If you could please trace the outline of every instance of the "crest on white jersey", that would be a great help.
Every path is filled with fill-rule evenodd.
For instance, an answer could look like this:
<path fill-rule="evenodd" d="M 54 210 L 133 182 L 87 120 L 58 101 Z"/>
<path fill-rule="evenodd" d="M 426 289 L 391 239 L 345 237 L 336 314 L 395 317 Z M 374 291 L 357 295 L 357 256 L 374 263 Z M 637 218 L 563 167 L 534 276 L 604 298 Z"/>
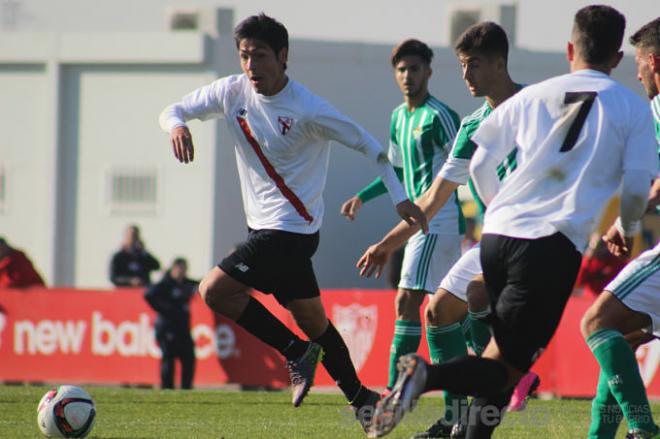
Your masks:
<path fill-rule="evenodd" d="M 333 305 L 332 310 L 333 320 L 342 337 L 346 343 L 356 370 L 359 372 L 366 361 L 372 348 L 377 327 L 378 309 L 376 305 L 364 306 L 357 304 L 352 304 L 347 306 Z"/>
<path fill-rule="evenodd" d="M 286 135 L 291 128 L 294 122 L 293 118 L 282 116 L 278 116 L 278 122 L 280 129 L 280 131 L 282 135 Z"/>
<path fill-rule="evenodd" d="M 640 372 L 644 385 L 647 386 L 652 382 L 659 364 L 660 364 L 660 341 L 656 339 L 651 342 L 643 345 L 639 347 L 636 353 L 637 360 L 640 368 Z"/>

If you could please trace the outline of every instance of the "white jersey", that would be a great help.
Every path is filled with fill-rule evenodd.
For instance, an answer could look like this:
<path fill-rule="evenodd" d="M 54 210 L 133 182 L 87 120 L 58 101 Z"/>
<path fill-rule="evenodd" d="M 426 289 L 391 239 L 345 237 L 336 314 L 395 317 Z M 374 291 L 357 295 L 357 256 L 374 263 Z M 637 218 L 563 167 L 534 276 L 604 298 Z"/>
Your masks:
<path fill-rule="evenodd" d="M 519 238 L 534 239 L 561 232 L 573 242 L 580 252 L 585 248 L 587 236 L 593 228 L 596 215 L 621 184 L 623 171 L 634 170 L 648 173 L 649 183 L 658 173 L 658 163 L 651 115 L 648 104 L 635 94 L 605 74 L 594 70 L 582 70 L 559 76 L 525 88 L 496 108 L 472 137 L 489 161 L 500 163 L 510 151 L 513 144 L 518 145 L 517 170 L 505 179 L 489 205 L 485 216 L 483 232 Z"/>
<path fill-rule="evenodd" d="M 244 207 L 248 225 L 252 229 L 273 229 L 308 234 L 314 233 L 320 228 L 324 209 L 322 194 L 325 185 L 330 152 L 329 141 L 334 140 L 366 155 L 376 166 L 395 204 L 405 200 L 406 195 L 394 172 L 381 145 L 359 125 L 340 113 L 326 101 L 313 94 L 302 85 L 290 79 L 282 90 L 274 96 L 265 96 L 256 92 L 245 75 L 234 75 L 219 79 L 186 95 L 181 101 L 166 108 L 160 116 L 161 127 L 167 132 L 191 119 L 225 118 L 234 140 Z"/>

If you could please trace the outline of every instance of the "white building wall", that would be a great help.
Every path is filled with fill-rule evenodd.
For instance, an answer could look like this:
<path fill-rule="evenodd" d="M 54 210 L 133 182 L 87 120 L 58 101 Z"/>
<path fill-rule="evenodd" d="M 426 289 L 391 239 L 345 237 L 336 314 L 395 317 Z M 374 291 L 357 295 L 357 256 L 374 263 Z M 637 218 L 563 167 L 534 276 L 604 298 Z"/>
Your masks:
<path fill-rule="evenodd" d="M 0 173 L 4 173 L 5 191 L 5 200 L 0 203 L 0 236 L 4 236 L 9 241 L 20 243 L 19 247 L 27 249 L 33 260 L 42 261 L 49 258 L 48 235 L 50 216 L 49 210 L 50 184 L 48 180 L 49 158 L 48 125 L 51 115 L 47 106 L 48 84 L 45 72 L 46 64 L 0 64 L 0 126 L 2 130 L 0 141 Z M 51 273 L 42 269 L 41 274 L 46 275 Z"/>
<path fill-rule="evenodd" d="M 166 133 L 161 133 L 156 120 L 161 109 L 191 90 L 221 76 L 240 71 L 232 40 L 227 35 L 215 38 L 185 33 L 45 34 L 2 34 L 0 40 L 0 119 L 5 137 L 0 143 L 0 165 L 9 169 L 6 210 L 0 213 L 0 234 L 30 255 L 50 284 L 95 287 L 108 286 L 107 273 L 109 258 L 118 247 L 126 224 L 139 223 L 147 246 L 165 265 L 178 255 L 189 258 L 192 276 L 201 277 L 246 235 L 232 143 L 223 121 L 190 124 L 197 148 L 195 163 L 185 166 L 174 160 Z M 388 61 L 391 45 L 309 41 L 292 39 L 288 73 L 357 121 L 387 145 L 390 111 L 402 101 Z M 315 264 L 321 287 L 380 287 L 385 282 L 360 279 L 353 265 L 364 249 L 398 221 L 387 196 L 366 205 L 352 224 L 338 214 L 341 203 L 376 176 L 359 154 L 338 145 L 333 150 L 325 196 L 326 213 Z M 158 198 L 156 209 L 148 212 L 115 212 L 107 206 L 106 179 L 108 170 L 113 168 L 158 169 Z M 459 67 L 451 49 L 436 47 L 431 92 L 464 116 L 482 103 L 469 95 L 461 79 Z M 509 64 L 514 80 L 531 83 L 569 70 L 563 54 L 512 51 Z M 628 56 L 614 75 L 642 94 L 635 78 L 633 60 Z"/>

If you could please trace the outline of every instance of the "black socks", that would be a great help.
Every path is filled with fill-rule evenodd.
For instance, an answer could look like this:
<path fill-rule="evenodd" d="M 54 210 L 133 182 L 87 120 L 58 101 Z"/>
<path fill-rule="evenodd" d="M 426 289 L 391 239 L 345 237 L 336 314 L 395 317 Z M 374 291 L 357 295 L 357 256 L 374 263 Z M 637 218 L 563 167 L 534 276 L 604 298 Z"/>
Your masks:
<path fill-rule="evenodd" d="M 308 343 L 302 340 L 298 337 L 273 315 L 258 301 L 251 297 L 243 313 L 235 322 L 260 340 L 274 348 L 289 360 L 294 360 L 299 358 L 305 353 Z"/>

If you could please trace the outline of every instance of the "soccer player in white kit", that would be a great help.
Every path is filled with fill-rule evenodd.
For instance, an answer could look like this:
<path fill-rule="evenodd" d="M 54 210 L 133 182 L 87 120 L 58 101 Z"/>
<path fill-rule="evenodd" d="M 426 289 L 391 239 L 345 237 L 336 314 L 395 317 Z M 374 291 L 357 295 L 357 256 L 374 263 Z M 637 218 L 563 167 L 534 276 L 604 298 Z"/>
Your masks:
<path fill-rule="evenodd" d="M 321 361 L 353 407 L 363 428 L 369 427 L 370 411 L 360 409 L 375 405 L 379 395 L 361 385 L 343 339 L 325 315 L 311 260 L 318 245 L 323 209 L 322 194 L 326 179 L 331 139 L 363 153 L 377 169 L 390 193 L 399 215 L 404 219 L 427 227 L 424 215 L 407 197 L 383 149 L 374 138 L 354 122 L 285 74 L 288 50 L 288 34 L 284 25 L 261 13 L 246 19 L 236 26 L 234 34 L 243 74 L 224 77 L 185 96 L 181 101 L 166 108 L 160 116 L 161 127 L 170 134 L 176 158 L 185 164 L 193 160 L 193 142 L 185 121 L 195 119 L 224 118 L 233 137 L 248 229 L 248 239 L 207 274 L 200 284 L 200 294 L 212 310 L 231 319 L 287 358 L 292 384 L 294 406 L 299 406 L 312 384 L 317 363 Z M 311 341 L 303 341 L 278 320 L 259 302 L 246 293 L 251 287 L 272 295 L 291 312 L 298 325 Z"/>
<path fill-rule="evenodd" d="M 655 247 L 643 253 L 633 260 L 608 284 L 592 306 L 586 312 L 581 323 L 583 336 L 601 367 L 596 395 L 592 403 L 592 417 L 588 439 L 611 439 L 615 437 L 621 418 L 625 417 L 629 426 L 628 439 L 641 439 L 657 436 L 658 430 L 654 422 L 635 356 L 634 351 L 639 345 L 660 336 L 660 242 Z M 630 37 L 631 44 L 635 46 L 638 77 L 649 97 L 655 124 L 657 145 L 660 153 L 660 17 L 644 26 Z M 630 236 L 620 229 L 620 218 L 607 232 L 604 238 L 613 254 L 627 256 L 632 246 L 633 235 L 639 227 L 639 222 L 630 228 Z M 648 210 L 654 210 L 659 205 L 660 178 L 656 178 L 650 194 Z"/>
<path fill-rule="evenodd" d="M 373 421 L 372 436 L 382 436 L 390 431 L 424 391 L 443 389 L 475 396 L 469 410 L 468 438 L 490 438 L 500 419 L 515 384 L 529 369 L 552 338 L 575 282 L 584 248 L 596 215 L 623 182 L 623 195 L 631 202 L 621 203 L 621 227 L 626 233 L 644 211 L 649 184 L 659 171 L 650 109 L 638 96 L 608 76 L 624 55 L 620 50 L 626 18 L 609 6 L 588 6 L 577 11 L 567 53 L 572 72 L 525 88 L 499 106 L 471 137 L 478 146 L 469 168 L 477 191 L 488 207 L 481 244 L 481 259 L 484 277 L 491 301 L 493 338 L 481 358 L 465 356 L 439 365 L 428 365 L 416 354 L 401 357 L 399 378 L 393 392 L 380 402 Z M 499 185 L 496 167 L 506 156 L 514 143 L 518 146 L 517 169 Z"/>

